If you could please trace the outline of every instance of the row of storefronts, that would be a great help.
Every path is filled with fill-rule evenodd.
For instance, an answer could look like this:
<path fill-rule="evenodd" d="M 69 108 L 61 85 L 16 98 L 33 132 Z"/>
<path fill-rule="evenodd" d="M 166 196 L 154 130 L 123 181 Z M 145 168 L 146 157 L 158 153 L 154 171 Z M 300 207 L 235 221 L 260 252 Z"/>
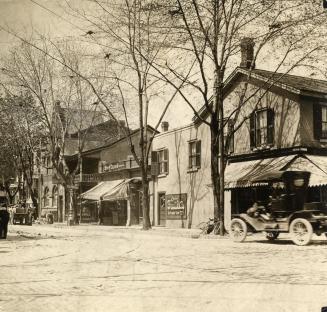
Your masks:
<path fill-rule="evenodd" d="M 269 72 L 252 69 L 252 77 L 249 81 L 247 69 L 239 68 L 228 79 L 225 86 L 226 116 L 239 105 L 237 94 L 244 86 L 244 82 L 252 84 L 248 91 L 259 90 L 260 98 L 253 97 L 242 108 L 242 116 L 249 116 L 241 121 L 234 119 L 232 112 L 229 116 L 236 130 L 232 137 L 225 172 L 225 224 L 229 224 L 232 214 L 243 212 L 256 201 L 266 202 L 272 191 L 267 185 L 255 184 L 251 182 L 257 175 L 269 172 L 285 170 L 306 170 L 311 172 L 307 202 L 327 201 L 327 102 L 324 97 L 327 93 L 327 83 L 319 83 L 319 90 L 312 79 L 283 75 L 273 87 L 266 91 L 264 83 Z M 168 123 L 164 121 L 161 133 L 156 133 L 152 145 L 151 169 L 149 173 L 150 185 L 150 218 L 153 225 L 172 227 L 193 227 L 213 216 L 213 193 L 211 180 L 210 149 L 210 128 L 195 118 L 189 125 L 169 130 Z M 83 169 L 78 178 L 78 198 L 81 222 L 95 222 L 106 225 L 134 225 L 142 222 L 142 194 L 140 169 L 131 155 L 127 138 L 121 138 L 110 144 L 83 152 Z M 65 196 L 59 186 L 51 199 L 57 201 L 58 221 L 64 221 L 68 212 L 62 209 Z M 132 136 L 133 144 L 138 147 L 139 133 L 136 129 Z M 148 127 L 149 134 L 153 134 L 156 130 Z M 233 129 L 228 123 L 228 130 Z"/>

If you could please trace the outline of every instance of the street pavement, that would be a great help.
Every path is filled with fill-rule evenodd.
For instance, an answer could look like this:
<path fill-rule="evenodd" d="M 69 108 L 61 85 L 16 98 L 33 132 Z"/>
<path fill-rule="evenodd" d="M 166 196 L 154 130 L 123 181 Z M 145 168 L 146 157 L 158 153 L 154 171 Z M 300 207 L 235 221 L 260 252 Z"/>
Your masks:
<path fill-rule="evenodd" d="M 10 225 L 7 241 L 0 239 L 0 311 L 34 311 L 70 311 L 74 312 L 113 311 L 131 311 L 135 312 L 162 311 L 211 311 L 220 312 L 251 311 L 276 312 L 283 311 L 320 312 L 322 306 L 327 306 L 327 241 L 325 237 L 317 237 L 310 246 L 294 246 L 286 234 L 274 243 L 268 241 L 261 235 L 252 235 L 242 244 L 233 243 L 227 238 L 218 238 L 212 235 L 198 237 L 198 230 L 156 228 L 147 232 L 137 228 L 110 227 L 93 225 L 84 225 L 69 227 L 62 225 L 36 225 L 30 226 Z"/>

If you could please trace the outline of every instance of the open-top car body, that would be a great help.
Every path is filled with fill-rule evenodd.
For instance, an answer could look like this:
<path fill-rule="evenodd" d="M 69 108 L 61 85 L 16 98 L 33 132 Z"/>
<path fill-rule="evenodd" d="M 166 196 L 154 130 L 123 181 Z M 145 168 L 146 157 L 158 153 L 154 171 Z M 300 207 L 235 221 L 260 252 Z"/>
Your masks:
<path fill-rule="evenodd" d="M 280 233 L 290 233 L 293 242 L 298 245 L 307 245 L 311 240 L 313 233 L 320 235 L 327 232 L 327 212 L 325 203 L 319 202 L 305 203 L 306 195 L 310 177 L 310 172 L 304 171 L 277 171 L 264 174 L 251 181 L 251 182 L 271 185 L 272 193 L 267 204 L 263 204 L 255 202 L 245 213 L 234 215 L 231 221 L 230 232 L 231 238 L 237 242 L 241 242 L 245 240 L 248 232 L 256 233 L 257 232 L 265 232 L 268 240 L 276 240 Z"/>

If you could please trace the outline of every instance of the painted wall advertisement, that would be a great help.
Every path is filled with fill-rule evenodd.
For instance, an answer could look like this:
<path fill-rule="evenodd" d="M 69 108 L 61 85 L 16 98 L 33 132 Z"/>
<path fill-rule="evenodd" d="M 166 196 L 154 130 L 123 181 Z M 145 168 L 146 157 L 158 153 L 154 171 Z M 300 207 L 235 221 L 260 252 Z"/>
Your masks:
<path fill-rule="evenodd" d="M 183 194 L 170 194 L 166 195 L 167 220 L 168 219 L 172 219 L 170 220 L 179 219 L 186 219 L 187 217 L 187 194 L 185 193 Z"/>

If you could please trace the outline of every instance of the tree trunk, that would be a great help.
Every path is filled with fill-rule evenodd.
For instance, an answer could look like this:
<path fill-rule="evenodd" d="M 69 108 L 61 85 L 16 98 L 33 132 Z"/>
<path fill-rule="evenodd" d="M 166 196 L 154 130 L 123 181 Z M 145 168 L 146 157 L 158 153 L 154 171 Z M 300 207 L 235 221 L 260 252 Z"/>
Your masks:
<path fill-rule="evenodd" d="M 214 208 L 214 218 L 219 221 L 219 154 L 218 133 L 218 129 L 217 120 L 212 120 L 211 125 L 211 178 L 213 190 Z"/>
<path fill-rule="evenodd" d="M 141 169 L 142 173 L 142 184 L 143 198 L 142 202 L 143 208 L 143 230 L 147 230 L 151 229 L 150 214 L 149 192 L 149 181 L 147 175 L 147 170 L 146 170 L 143 165 Z"/>

